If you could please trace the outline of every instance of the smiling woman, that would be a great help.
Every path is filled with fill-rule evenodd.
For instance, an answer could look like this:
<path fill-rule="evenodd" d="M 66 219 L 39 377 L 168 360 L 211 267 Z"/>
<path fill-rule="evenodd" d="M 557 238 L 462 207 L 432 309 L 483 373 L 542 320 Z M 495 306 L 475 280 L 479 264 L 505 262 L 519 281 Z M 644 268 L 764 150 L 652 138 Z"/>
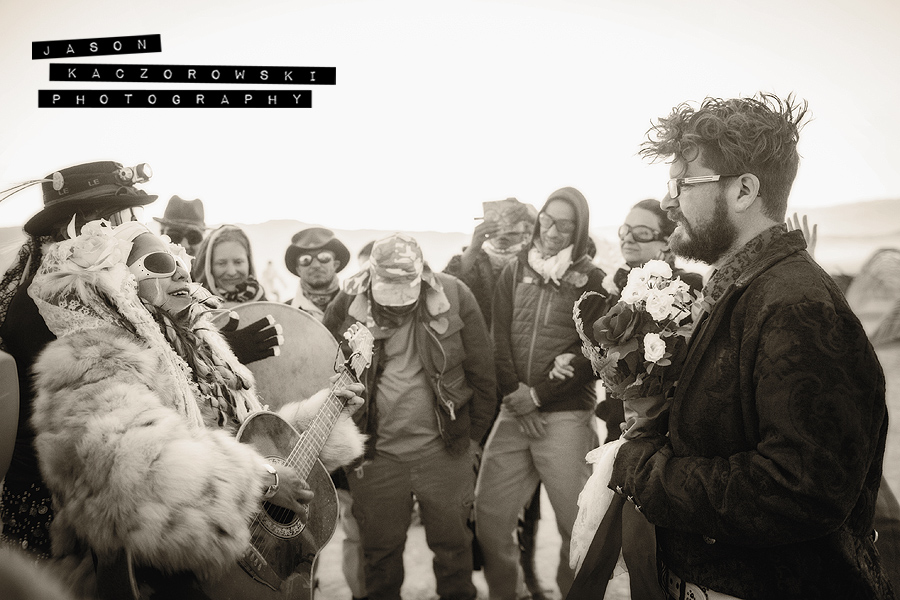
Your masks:
<path fill-rule="evenodd" d="M 243 230 L 233 225 L 223 225 L 211 233 L 201 244 L 198 250 L 192 273 L 195 281 L 201 284 L 211 292 L 222 297 L 226 301 L 226 305 L 233 305 L 245 302 L 266 300 L 265 291 L 256 279 L 249 238 Z"/>

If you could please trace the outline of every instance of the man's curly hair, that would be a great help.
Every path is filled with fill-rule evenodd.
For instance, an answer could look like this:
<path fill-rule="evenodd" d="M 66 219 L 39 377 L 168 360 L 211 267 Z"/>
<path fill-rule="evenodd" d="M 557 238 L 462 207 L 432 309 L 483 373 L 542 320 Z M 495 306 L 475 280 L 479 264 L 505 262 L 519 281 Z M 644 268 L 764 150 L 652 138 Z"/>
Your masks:
<path fill-rule="evenodd" d="M 707 97 L 697 110 L 687 102 L 676 106 L 668 116 L 660 118 L 647 133 L 647 140 L 641 145 L 640 156 L 655 162 L 672 156 L 672 161 L 691 162 L 700 156 L 702 165 L 722 174 L 752 173 L 758 177 L 764 213 L 773 220 L 783 221 L 786 211 L 788 198 L 799 164 L 797 145 L 808 107 L 806 101 L 797 102 L 791 93 L 784 101 L 772 94 L 761 93 L 749 98 L 725 99 Z"/>

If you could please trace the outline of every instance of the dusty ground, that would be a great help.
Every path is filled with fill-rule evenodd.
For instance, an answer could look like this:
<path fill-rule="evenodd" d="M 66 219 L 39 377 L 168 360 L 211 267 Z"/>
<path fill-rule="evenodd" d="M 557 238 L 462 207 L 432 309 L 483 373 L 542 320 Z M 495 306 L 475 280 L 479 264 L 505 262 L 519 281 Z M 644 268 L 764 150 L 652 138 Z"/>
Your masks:
<path fill-rule="evenodd" d="M 900 342 L 877 349 L 887 378 L 890 427 L 884 465 L 885 477 L 896 494 L 900 489 Z M 436 598 L 434 578 L 431 567 L 431 554 L 425 541 L 423 528 L 419 525 L 410 528 L 405 557 L 406 578 L 402 591 L 404 600 L 432 600 Z M 539 526 L 537 564 L 542 581 L 546 588 L 554 592 L 554 599 L 561 598 L 555 584 L 555 572 L 558 561 L 559 538 L 553 518 L 551 507 L 545 493 L 542 503 L 542 518 Z M 351 596 L 340 569 L 342 532 L 339 526 L 336 534 L 320 555 L 320 589 L 316 600 L 350 600 Z M 608 600 L 630 600 L 627 574 L 614 578 L 605 594 Z M 481 572 L 475 572 L 473 579 L 479 591 L 479 600 L 487 600 L 487 589 Z"/>

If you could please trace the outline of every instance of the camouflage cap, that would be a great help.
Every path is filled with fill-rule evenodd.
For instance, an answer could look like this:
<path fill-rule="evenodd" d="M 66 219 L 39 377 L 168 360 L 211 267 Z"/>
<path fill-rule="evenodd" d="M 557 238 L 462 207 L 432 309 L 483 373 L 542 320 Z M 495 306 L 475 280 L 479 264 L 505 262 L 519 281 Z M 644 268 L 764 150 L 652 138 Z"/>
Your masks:
<path fill-rule="evenodd" d="M 406 306 L 415 303 L 419 296 L 424 268 L 424 261 L 421 249 L 414 238 L 398 233 L 378 241 L 374 244 L 370 258 L 371 286 L 373 300 L 383 306 Z"/>

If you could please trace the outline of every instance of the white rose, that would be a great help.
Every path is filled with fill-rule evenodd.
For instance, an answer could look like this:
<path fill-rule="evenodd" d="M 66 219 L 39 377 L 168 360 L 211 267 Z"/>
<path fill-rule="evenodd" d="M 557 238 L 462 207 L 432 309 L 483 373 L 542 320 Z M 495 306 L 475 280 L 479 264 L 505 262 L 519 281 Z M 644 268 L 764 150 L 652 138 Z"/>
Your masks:
<path fill-rule="evenodd" d="M 666 350 L 666 344 L 659 334 L 653 333 L 649 333 L 645 335 L 643 342 L 644 344 L 644 359 L 655 364 L 664 357 Z"/>
<path fill-rule="evenodd" d="M 651 289 L 647 294 L 645 300 L 645 306 L 646 310 L 652 317 L 656 321 L 662 321 L 669 317 L 673 310 L 674 298 L 665 290 Z"/>
<path fill-rule="evenodd" d="M 644 264 L 643 269 L 647 276 L 648 277 L 658 277 L 668 279 L 672 277 L 672 271 L 671 267 L 667 262 L 659 260 L 651 260 Z"/>
<path fill-rule="evenodd" d="M 644 300 L 649 291 L 644 281 L 637 279 L 632 280 L 630 276 L 628 283 L 622 291 L 621 300 L 629 305 L 633 305 Z"/>
<path fill-rule="evenodd" d="M 648 272 L 643 267 L 636 267 L 629 271 L 626 285 L 642 285 L 646 286 L 649 276 Z"/>

